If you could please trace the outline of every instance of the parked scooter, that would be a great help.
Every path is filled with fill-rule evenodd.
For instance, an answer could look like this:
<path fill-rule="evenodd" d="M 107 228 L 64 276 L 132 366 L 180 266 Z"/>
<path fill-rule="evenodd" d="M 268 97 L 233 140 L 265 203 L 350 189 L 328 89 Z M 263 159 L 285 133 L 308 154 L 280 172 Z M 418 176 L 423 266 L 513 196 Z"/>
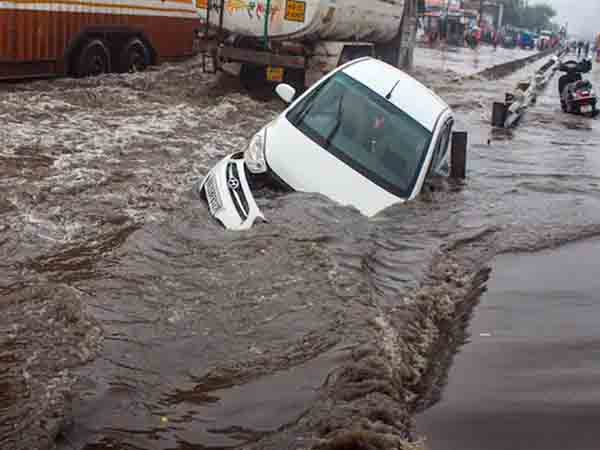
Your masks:
<path fill-rule="evenodd" d="M 573 60 L 562 63 L 559 68 L 560 71 L 565 73 L 559 80 L 559 92 L 562 110 L 567 113 L 584 115 L 590 117 L 594 117 L 598 114 L 597 103 L 597 97 L 590 81 L 582 79 L 582 74 L 589 73 L 592 67 L 592 62 L 588 59 L 584 59 L 578 62 Z"/>

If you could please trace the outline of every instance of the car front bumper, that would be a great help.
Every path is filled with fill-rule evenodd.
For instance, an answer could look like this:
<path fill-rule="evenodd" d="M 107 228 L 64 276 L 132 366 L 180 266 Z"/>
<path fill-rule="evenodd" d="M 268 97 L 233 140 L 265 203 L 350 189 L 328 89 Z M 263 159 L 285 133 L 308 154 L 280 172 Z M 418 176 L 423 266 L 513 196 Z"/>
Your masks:
<path fill-rule="evenodd" d="M 238 153 L 225 157 L 210 171 L 198 186 L 198 191 L 205 200 L 212 215 L 228 229 L 237 231 L 250 229 L 258 219 L 265 220 L 254 199 L 247 177 L 243 155 Z"/>

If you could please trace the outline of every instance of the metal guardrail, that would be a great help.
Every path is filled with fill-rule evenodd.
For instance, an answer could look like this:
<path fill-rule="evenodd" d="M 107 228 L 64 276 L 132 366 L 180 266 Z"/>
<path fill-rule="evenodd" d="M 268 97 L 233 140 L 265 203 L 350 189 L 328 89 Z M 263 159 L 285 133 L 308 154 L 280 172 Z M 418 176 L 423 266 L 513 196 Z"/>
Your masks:
<path fill-rule="evenodd" d="M 473 78 L 480 77 L 492 80 L 501 78 L 525 66 L 545 57 L 556 53 L 556 49 L 551 49 L 545 51 L 536 53 L 532 55 L 522 58 L 493 66 L 482 71 L 472 76 Z"/>
<path fill-rule="evenodd" d="M 560 52 L 558 56 L 551 59 L 533 74 L 529 80 L 525 80 L 518 83 L 514 91 L 506 94 L 504 102 L 495 102 L 493 106 L 491 123 L 493 127 L 504 128 L 508 128 L 513 127 L 517 124 L 528 107 L 536 102 L 538 92 L 543 89 L 554 75 L 560 64 L 560 59 L 564 53 Z M 556 52 L 553 51 L 546 54 L 545 56 Z"/>

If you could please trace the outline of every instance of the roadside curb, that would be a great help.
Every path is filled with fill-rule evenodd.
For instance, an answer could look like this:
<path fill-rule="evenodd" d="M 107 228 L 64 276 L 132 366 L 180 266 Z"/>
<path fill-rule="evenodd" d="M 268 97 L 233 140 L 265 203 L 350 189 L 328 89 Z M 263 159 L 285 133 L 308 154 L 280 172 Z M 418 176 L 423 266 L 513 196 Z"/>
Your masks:
<path fill-rule="evenodd" d="M 551 55 L 557 51 L 557 49 L 552 49 L 536 53 L 526 57 L 493 66 L 485 69 L 475 74 L 464 77 L 463 79 L 469 79 L 484 78 L 490 80 L 500 79 L 509 75 L 524 67 L 545 57 Z"/>
<path fill-rule="evenodd" d="M 554 75 L 559 65 L 560 59 L 563 55 L 563 52 L 558 52 L 558 58 L 552 58 L 527 79 L 519 82 L 514 90 L 506 94 L 504 102 L 494 102 L 491 121 L 493 127 L 508 128 L 516 126 L 528 107 L 536 102 L 538 92 L 545 88 L 549 81 Z"/>

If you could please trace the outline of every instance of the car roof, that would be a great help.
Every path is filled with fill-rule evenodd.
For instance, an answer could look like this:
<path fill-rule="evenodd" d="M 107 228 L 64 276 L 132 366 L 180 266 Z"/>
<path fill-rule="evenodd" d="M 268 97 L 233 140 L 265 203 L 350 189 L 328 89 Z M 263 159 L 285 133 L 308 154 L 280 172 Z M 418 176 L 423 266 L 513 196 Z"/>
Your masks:
<path fill-rule="evenodd" d="M 437 95 L 414 78 L 402 71 L 384 62 L 373 58 L 368 57 L 353 61 L 344 67 L 342 71 L 384 98 L 393 90 L 390 102 L 400 109 L 408 114 L 430 131 L 433 132 L 439 117 L 449 106 Z"/>

